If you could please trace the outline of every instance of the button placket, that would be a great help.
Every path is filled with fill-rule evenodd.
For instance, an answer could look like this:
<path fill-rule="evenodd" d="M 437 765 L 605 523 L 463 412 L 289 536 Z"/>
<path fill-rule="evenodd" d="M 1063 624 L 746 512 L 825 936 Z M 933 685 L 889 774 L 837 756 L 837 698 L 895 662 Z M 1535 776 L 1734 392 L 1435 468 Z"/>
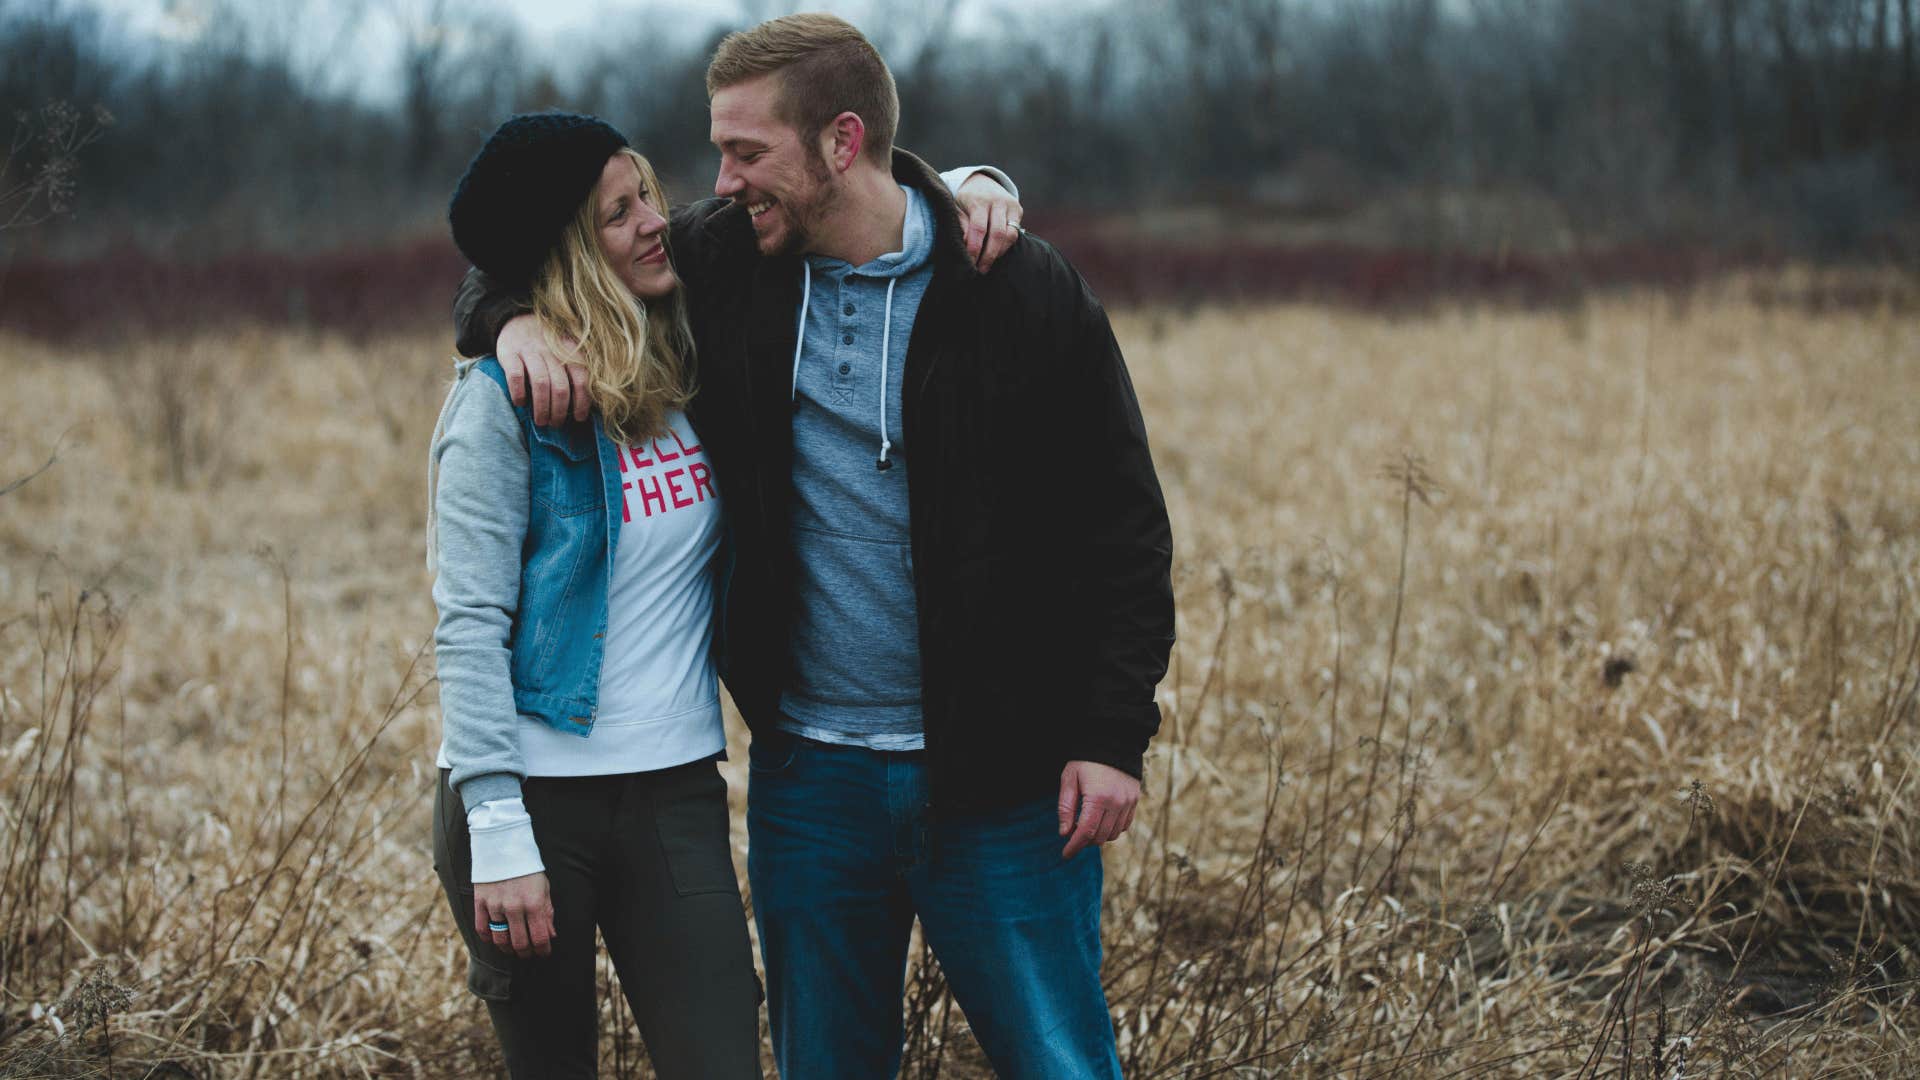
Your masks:
<path fill-rule="evenodd" d="M 856 337 L 853 324 L 849 321 L 842 321 L 840 343 L 836 349 L 837 356 L 832 368 L 831 380 L 836 404 L 851 405 L 853 401 L 853 379 L 852 350 Z M 850 278 L 842 278 L 839 290 L 843 311 L 850 315 L 855 310 L 855 306 L 848 297 L 852 290 Z"/>

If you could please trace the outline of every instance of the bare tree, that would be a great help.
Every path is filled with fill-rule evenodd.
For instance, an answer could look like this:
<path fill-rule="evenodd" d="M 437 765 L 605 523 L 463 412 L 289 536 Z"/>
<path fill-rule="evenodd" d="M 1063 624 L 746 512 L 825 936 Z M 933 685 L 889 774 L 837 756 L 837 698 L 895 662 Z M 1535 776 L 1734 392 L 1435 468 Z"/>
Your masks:
<path fill-rule="evenodd" d="M 1663 229 L 1669 210 L 1694 205 L 1712 227 L 1753 220 L 1756 235 L 1785 235 L 1767 218 L 1870 206 L 1863 229 L 1920 204 L 1920 0 L 1144 0 L 1050 6 L 1025 0 L 867 0 L 850 6 L 896 69 L 905 108 L 904 144 L 935 159 L 968 160 L 984 153 L 1012 168 L 1031 202 L 1072 202 L 1089 212 L 1158 200 L 1252 199 L 1333 216 L 1384 194 L 1397 207 L 1457 212 L 1446 188 L 1471 189 L 1469 203 L 1507 196 L 1568 207 L 1603 236 Z M 120 116 L 120 152 L 88 168 L 91 235 L 230 247 L 391 239 L 396 230 L 435 230 L 446 187 L 477 140 L 511 110 L 555 106 L 607 114 L 690 194 L 710 180 L 701 71 L 716 40 L 665 5 L 627 10 L 549 60 L 494 0 L 350 0 L 260 16 L 239 0 L 208 0 L 207 17 L 171 44 L 132 39 L 80 4 L 0 2 L 0 117 L 53 100 L 105 102 Z M 0 192 L 0 222 L 36 220 L 66 196 L 60 169 L 15 145 Z M 742 22 L 801 7 L 799 0 L 736 0 Z"/>
<path fill-rule="evenodd" d="M 424 180 L 438 155 L 442 139 L 442 115 L 448 104 L 446 90 L 452 76 L 450 33 L 447 23 L 448 0 L 397 0 L 389 11 L 401 30 L 401 111 L 405 136 L 405 167 L 408 176 L 416 182 Z"/>
<path fill-rule="evenodd" d="M 1915 36 L 1920 30 L 1920 24 L 1915 21 L 1913 0 L 1900 0 L 1902 95 L 1911 104 L 1914 96 L 1915 76 Z"/>
<path fill-rule="evenodd" d="M 365 77 L 354 64 L 343 62 L 349 56 L 365 28 L 367 0 L 332 0 L 325 4 L 299 4 L 276 7 L 271 17 L 261 20 L 256 55 L 263 60 L 285 64 L 298 83 L 321 96 L 338 96 L 352 87 L 355 80 Z"/>

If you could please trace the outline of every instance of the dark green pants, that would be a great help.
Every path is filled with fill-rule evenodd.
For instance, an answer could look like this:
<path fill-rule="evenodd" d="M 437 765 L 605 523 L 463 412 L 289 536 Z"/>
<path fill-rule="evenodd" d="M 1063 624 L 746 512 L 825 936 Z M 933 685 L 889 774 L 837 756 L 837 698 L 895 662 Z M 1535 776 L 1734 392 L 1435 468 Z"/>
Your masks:
<path fill-rule="evenodd" d="M 435 865 L 469 954 L 469 988 L 486 1003 L 514 1079 L 596 1077 L 600 1038 L 595 969 L 595 927 L 601 932 L 654 1067 L 664 1079 L 760 1077 L 758 1019 L 760 992 L 730 853 L 725 782 L 711 761 L 664 770 L 607 777 L 529 778 L 522 791 L 549 880 L 557 935 L 550 957 L 522 960 L 484 940 L 474 930 L 470 847 L 463 806 L 442 772 L 435 805 Z"/>

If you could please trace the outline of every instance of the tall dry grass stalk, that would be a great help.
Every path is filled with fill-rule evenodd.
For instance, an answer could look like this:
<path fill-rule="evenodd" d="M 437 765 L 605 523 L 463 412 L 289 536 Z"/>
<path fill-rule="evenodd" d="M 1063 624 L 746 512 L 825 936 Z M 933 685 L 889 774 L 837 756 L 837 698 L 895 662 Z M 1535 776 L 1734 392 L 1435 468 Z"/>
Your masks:
<path fill-rule="evenodd" d="M 1107 857 L 1106 976 L 1129 1077 L 1898 1075 L 1918 1068 L 1912 942 L 1920 939 L 1920 857 L 1912 808 L 1920 750 L 1920 325 L 1888 312 L 1801 314 L 1756 306 L 1731 285 L 1680 307 L 1642 295 L 1544 315 L 1469 309 L 1387 319 L 1310 308 L 1122 315 L 1119 320 L 1175 521 L 1180 634 L 1140 820 Z M 482 1011 L 462 988 L 462 955 L 429 866 L 427 822 L 436 718 L 421 651 L 433 624 L 421 563 L 422 456 L 438 400 L 445 344 L 425 335 L 357 353 L 326 339 L 249 332 L 179 347 L 221 391 L 156 401 L 142 357 L 0 342 L 10 408 L 0 443 L 0 481 L 33 472 L 71 428 L 56 465 L 0 499 L 0 1076 L 466 1076 L 499 1072 Z M 917 950 L 908 996 L 908 1077 L 988 1075 L 931 957 Z M 611 1076 L 651 1075 L 611 993 L 603 1058 Z M 739 808 L 745 780 L 737 722 L 729 774 Z"/>

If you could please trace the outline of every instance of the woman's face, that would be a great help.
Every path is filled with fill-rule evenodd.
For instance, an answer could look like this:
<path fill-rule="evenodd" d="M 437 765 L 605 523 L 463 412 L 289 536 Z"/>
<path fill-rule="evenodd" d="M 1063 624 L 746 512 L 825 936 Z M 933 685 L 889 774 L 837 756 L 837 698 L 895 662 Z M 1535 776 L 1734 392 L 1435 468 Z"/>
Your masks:
<path fill-rule="evenodd" d="M 645 301 L 668 296 L 678 284 L 664 244 L 668 224 L 661 211 L 647 199 L 637 165 L 624 154 L 616 153 L 607 160 L 593 194 L 597 209 L 597 232 L 602 252 L 633 294 Z"/>

